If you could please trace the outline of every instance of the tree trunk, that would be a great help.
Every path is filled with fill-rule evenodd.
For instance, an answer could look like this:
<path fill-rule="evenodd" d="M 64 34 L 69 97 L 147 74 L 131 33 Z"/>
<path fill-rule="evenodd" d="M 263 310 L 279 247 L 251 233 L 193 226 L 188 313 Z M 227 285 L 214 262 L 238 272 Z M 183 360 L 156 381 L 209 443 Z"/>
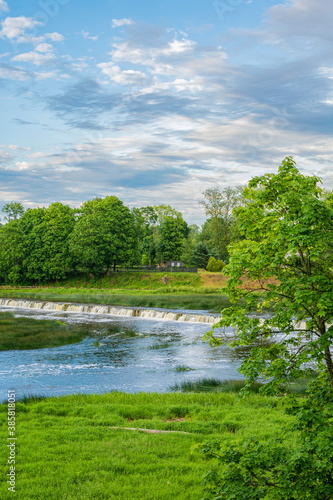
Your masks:
<path fill-rule="evenodd" d="M 115 273 L 116 269 L 116 263 L 114 260 L 113 266 L 113 270 Z"/>
<path fill-rule="evenodd" d="M 325 360 L 326 364 L 330 379 L 330 382 L 333 390 L 333 365 L 332 358 L 329 347 L 325 347 Z"/>
<path fill-rule="evenodd" d="M 219 259 L 221 255 L 220 254 L 220 243 L 219 236 L 218 223 L 218 219 L 217 216 L 215 219 L 216 227 L 217 241 L 218 249 Z"/>

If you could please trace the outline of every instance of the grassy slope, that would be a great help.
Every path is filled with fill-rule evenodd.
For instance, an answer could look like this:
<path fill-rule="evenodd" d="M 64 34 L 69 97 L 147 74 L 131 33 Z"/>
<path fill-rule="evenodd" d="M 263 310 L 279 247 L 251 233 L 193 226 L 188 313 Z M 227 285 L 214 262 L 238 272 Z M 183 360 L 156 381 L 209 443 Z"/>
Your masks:
<path fill-rule="evenodd" d="M 117 392 L 98 396 L 76 395 L 17 404 L 17 473 L 16 494 L 20 500 L 55 499 L 103 499 L 142 500 L 199 499 L 202 493 L 202 475 L 214 465 L 214 460 L 205 460 L 194 446 L 217 437 L 225 442 L 240 438 L 255 436 L 264 440 L 278 433 L 291 418 L 281 411 L 282 401 L 276 398 L 254 395 L 238 401 L 235 395 L 215 393 L 205 394 L 126 394 Z M 1 460 L 1 474 L 0 499 L 12 498 L 4 479 L 8 471 L 6 441 L 7 406 L 0 407 Z M 148 434 L 143 432 L 109 429 L 113 426 L 186 431 L 191 434 Z M 293 439 L 284 434 L 292 446 Z"/>
<path fill-rule="evenodd" d="M 78 342 L 84 339 L 88 334 L 87 328 L 73 325 L 67 325 L 58 321 L 48 320 L 37 320 L 30 318 L 16 318 L 10 313 L 0 313 L 0 351 L 18 349 L 32 349 L 57 347 Z"/>
<path fill-rule="evenodd" d="M 124 306 L 159 307 L 170 308 L 202 309 L 217 312 L 230 305 L 228 297 L 220 292 L 225 280 L 220 273 L 132 273 L 119 272 L 106 277 L 97 279 L 79 278 L 72 279 L 43 287 L 31 288 L 0 287 L 0 296 L 3 297 L 87 303 L 97 303 Z"/>

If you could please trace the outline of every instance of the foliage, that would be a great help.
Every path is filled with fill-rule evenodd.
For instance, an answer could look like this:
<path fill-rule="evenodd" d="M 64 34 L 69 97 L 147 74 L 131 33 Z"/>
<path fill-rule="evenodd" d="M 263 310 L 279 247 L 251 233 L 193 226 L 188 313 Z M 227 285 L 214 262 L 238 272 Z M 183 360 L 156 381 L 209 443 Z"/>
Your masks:
<path fill-rule="evenodd" d="M 95 198 L 84 203 L 81 209 L 81 212 L 70 238 L 70 251 L 77 260 L 78 266 L 95 274 L 100 274 L 106 268 L 109 272 L 112 266 L 114 270 L 116 265 L 129 263 L 135 254 L 137 242 L 133 216 L 128 208 L 115 196 L 108 196 L 104 198 Z"/>
<path fill-rule="evenodd" d="M 65 278 L 67 271 L 71 268 L 72 262 L 68 247 L 68 240 L 75 223 L 75 213 L 73 209 L 60 203 L 54 203 L 47 208 L 28 209 L 19 219 L 13 217 L 0 231 L 0 270 L 6 282 L 15 284 L 28 283 Z"/>
<path fill-rule="evenodd" d="M 23 214 L 24 212 L 24 208 L 22 204 L 18 202 L 10 202 L 6 204 L 5 204 L 2 209 L 2 213 L 4 213 L 7 215 L 3 218 L 8 221 L 15 220 L 19 219 Z"/>
<path fill-rule="evenodd" d="M 206 269 L 207 271 L 212 272 L 221 272 L 224 267 L 225 267 L 225 263 L 221 260 L 216 260 L 212 255 L 209 259 Z"/>
<path fill-rule="evenodd" d="M 291 447 L 284 442 L 286 431 L 266 442 L 256 438 L 236 442 L 224 447 L 217 441 L 205 444 L 203 451 L 206 456 L 216 456 L 221 464 L 219 471 L 213 470 L 207 473 L 204 480 L 205 492 L 204 500 L 213 499 L 229 500 L 239 498 L 243 500 L 330 500 L 333 496 L 333 451 L 331 446 L 333 435 L 333 393 L 328 376 L 324 374 L 309 384 L 308 398 L 301 400 L 292 399 L 286 412 L 295 415 L 296 419 L 289 427 L 289 431 L 296 432 L 297 440 L 295 445 Z"/>
<path fill-rule="evenodd" d="M 179 260 L 182 250 L 182 245 L 183 237 L 181 232 L 182 226 L 180 226 L 178 221 L 170 218 L 166 218 L 161 225 L 160 230 L 160 241 L 158 247 L 158 252 L 160 253 L 162 261 L 171 260 Z"/>
<path fill-rule="evenodd" d="M 288 157 L 282 163 L 277 174 L 268 174 L 252 179 L 243 193 L 248 203 L 236 210 L 240 229 L 245 239 L 229 248 L 231 258 L 223 273 L 229 276 L 226 289 L 233 303 L 243 297 L 247 303 L 246 310 L 235 306 L 223 311 L 222 318 L 217 327 L 234 327 L 236 331 L 236 340 L 214 337 L 214 330 L 208 334 L 212 345 L 227 343 L 233 347 L 240 345 L 252 346 L 256 340 L 263 344 L 252 349 L 250 358 L 244 361 L 240 370 L 251 383 L 259 377 L 269 380 L 265 387 L 267 391 L 276 391 L 284 387 L 289 376 L 301 377 L 315 362 L 320 369 L 327 369 L 333 387 L 333 369 L 330 347 L 332 343 L 333 327 L 326 327 L 333 321 L 333 206 L 318 187 L 319 178 L 312 176 L 304 176 L 299 173 L 292 158 Z M 257 282 L 257 290 L 247 290 L 240 286 L 244 275 Z M 270 314 L 262 318 L 251 316 L 249 312 L 262 312 L 263 307 L 270 308 Z"/>
<path fill-rule="evenodd" d="M 209 225 L 209 229 L 208 234 L 204 232 L 205 226 L 203 229 L 203 237 L 205 242 L 207 243 L 207 238 L 212 239 L 213 234 L 215 240 L 218 253 L 218 258 L 228 258 L 227 246 L 231 242 L 234 231 L 233 227 L 234 223 L 233 212 L 235 208 L 244 203 L 244 200 L 242 195 L 243 189 L 240 185 L 236 187 L 228 187 L 221 190 L 218 186 L 204 191 L 204 199 L 199 202 L 203 207 L 208 218 L 208 220 L 205 225 Z"/>
<path fill-rule="evenodd" d="M 209 250 L 205 244 L 201 242 L 199 242 L 194 250 L 192 254 L 190 263 L 194 266 L 205 269 L 208 263 L 210 256 Z"/>

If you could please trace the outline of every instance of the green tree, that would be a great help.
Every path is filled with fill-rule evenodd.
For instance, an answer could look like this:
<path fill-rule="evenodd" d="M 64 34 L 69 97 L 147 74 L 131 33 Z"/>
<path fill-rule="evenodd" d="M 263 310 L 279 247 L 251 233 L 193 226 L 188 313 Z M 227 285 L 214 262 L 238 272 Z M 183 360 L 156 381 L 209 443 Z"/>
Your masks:
<path fill-rule="evenodd" d="M 158 248 L 159 253 L 162 261 L 169 260 L 179 260 L 182 251 L 182 247 L 183 237 L 181 230 L 182 228 L 179 224 L 177 220 L 172 218 L 166 217 L 163 221 L 160 227 L 160 238 Z"/>
<path fill-rule="evenodd" d="M 0 228 L 0 278 L 2 283 L 18 285 L 24 283 L 23 263 L 26 255 L 24 240 L 24 235 L 19 220 L 12 219 Z"/>
<path fill-rule="evenodd" d="M 204 225 L 201 238 L 210 248 L 216 247 L 218 252 L 218 258 L 227 258 L 227 247 L 236 233 L 234 226 L 235 220 L 233 216 L 233 210 L 244 202 L 242 194 L 244 187 L 238 186 L 236 187 L 229 187 L 222 189 L 216 187 L 203 191 L 204 199 L 199 202 L 203 207 L 208 218 L 208 222 Z"/>
<path fill-rule="evenodd" d="M 70 250 L 77 262 L 78 267 L 92 273 L 97 274 L 102 273 L 105 268 L 109 274 L 112 267 L 115 272 L 116 265 L 131 263 L 136 258 L 137 238 L 134 217 L 128 208 L 116 196 L 108 196 L 104 198 L 95 198 L 84 203 L 73 232 L 70 238 Z"/>
<path fill-rule="evenodd" d="M 250 383 L 260 377 L 270 381 L 265 386 L 265 390 L 275 391 L 284 386 L 290 376 L 300 377 L 308 370 L 309 364 L 314 363 L 329 374 L 330 382 L 333 388 L 333 368 L 331 352 L 333 333 L 332 321 L 333 317 L 333 198 L 323 196 L 318 177 L 301 175 L 291 157 L 287 157 L 282 163 L 277 174 L 268 174 L 252 179 L 244 192 L 247 204 L 235 210 L 240 229 L 245 239 L 229 247 L 231 257 L 229 265 L 224 269 L 224 274 L 229 276 L 226 289 L 231 300 L 235 303 L 240 299 L 245 299 L 247 305 L 245 309 L 236 306 L 224 309 L 221 320 L 215 327 L 234 327 L 236 331 L 236 340 L 232 341 L 214 336 L 215 328 L 207 335 L 212 345 L 227 343 L 232 346 L 253 346 L 250 357 L 243 362 L 240 370 Z M 245 276 L 258 282 L 258 289 L 249 291 L 240 288 L 241 279 Z M 255 311 L 261 312 L 263 307 L 269 308 L 270 314 L 262 319 L 249 315 Z"/>
<path fill-rule="evenodd" d="M 23 214 L 24 212 L 24 208 L 22 204 L 18 202 L 10 202 L 6 204 L 2 207 L 2 212 L 6 214 L 7 215 L 3 218 L 8 221 L 15 220 L 19 219 Z"/>
<path fill-rule="evenodd" d="M 57 202 L 46 208 L 27 209 L 20 218 L 16 217 L 10 218 L 9 222 L 2 228 L 0 236 L 0 265 L 1 273 L 6 282 L 16 284 L 26 284 L 64 278 L 71 269 L 72 263 L 68 247 L 68 238 L 73 229 L 75 222 L 75 211 L 68 206 Z"/>
<path fill-rule="evenodd" d="M 40 281 L 49 281 L 65 278 L 72 267 L 72 259 L 69 252 L 69 238 L 74 228 L 75 222 L 75 210 L 68 206 L 58 202 L 52 204 L 47 208 L 28 209 L 20 220 L 25 236 L 26 253 L 25 264 L 25 275 L 29 280 Z"/>
<path fill-rule="evenodd" d="M 207 247 L 208 246 L 201 242 L 199 242 L 193 252 L 191 258 L 191 265 L 195 266 L 199 268 L 205 269 L 208 263 L 210 256 L 211 256 L 209 251 Z"/>

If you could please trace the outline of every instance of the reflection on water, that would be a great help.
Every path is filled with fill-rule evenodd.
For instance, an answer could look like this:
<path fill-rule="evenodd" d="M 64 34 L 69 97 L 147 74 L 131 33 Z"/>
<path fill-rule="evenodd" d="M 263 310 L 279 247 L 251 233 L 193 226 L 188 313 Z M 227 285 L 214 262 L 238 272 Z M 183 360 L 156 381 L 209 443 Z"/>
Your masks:
<path fill-rule="evenodd" d="M 28 317 L 55 319 L 85 324 L 90 336 L 80 343 L 57 348 L 20 351 L 8 351 L 0 352 L 0 401 L 6 398 L 8 389 L 15 389 L 18 396 L 32 394 L 49 396 L 76 393 L 101 393 L 114 390 L 130 392 L 147 391 L 166 392 L 169 387 L 186 379 L 193 380 L 204 377 L 212 377 L 221 379 L 242 378 L 237 369 L 248 352 L 245 348 L 232 349 L 224 346 L 214 349 L 202 341 L 203 334 L 210 329 L 210 325 L 200 323 L 192 324 L 183 322 L 147 320 L 138 318 L 112 317 L 101 314 L 70 313 L 54 311 L 39 311 L 9 308 L 15 315 Z M 195 370 L 188 372 L 176 372 L 175 368 L 180 365 L 186 365 Z M 2 312 L 9 309 L 1 307 Z"/>

